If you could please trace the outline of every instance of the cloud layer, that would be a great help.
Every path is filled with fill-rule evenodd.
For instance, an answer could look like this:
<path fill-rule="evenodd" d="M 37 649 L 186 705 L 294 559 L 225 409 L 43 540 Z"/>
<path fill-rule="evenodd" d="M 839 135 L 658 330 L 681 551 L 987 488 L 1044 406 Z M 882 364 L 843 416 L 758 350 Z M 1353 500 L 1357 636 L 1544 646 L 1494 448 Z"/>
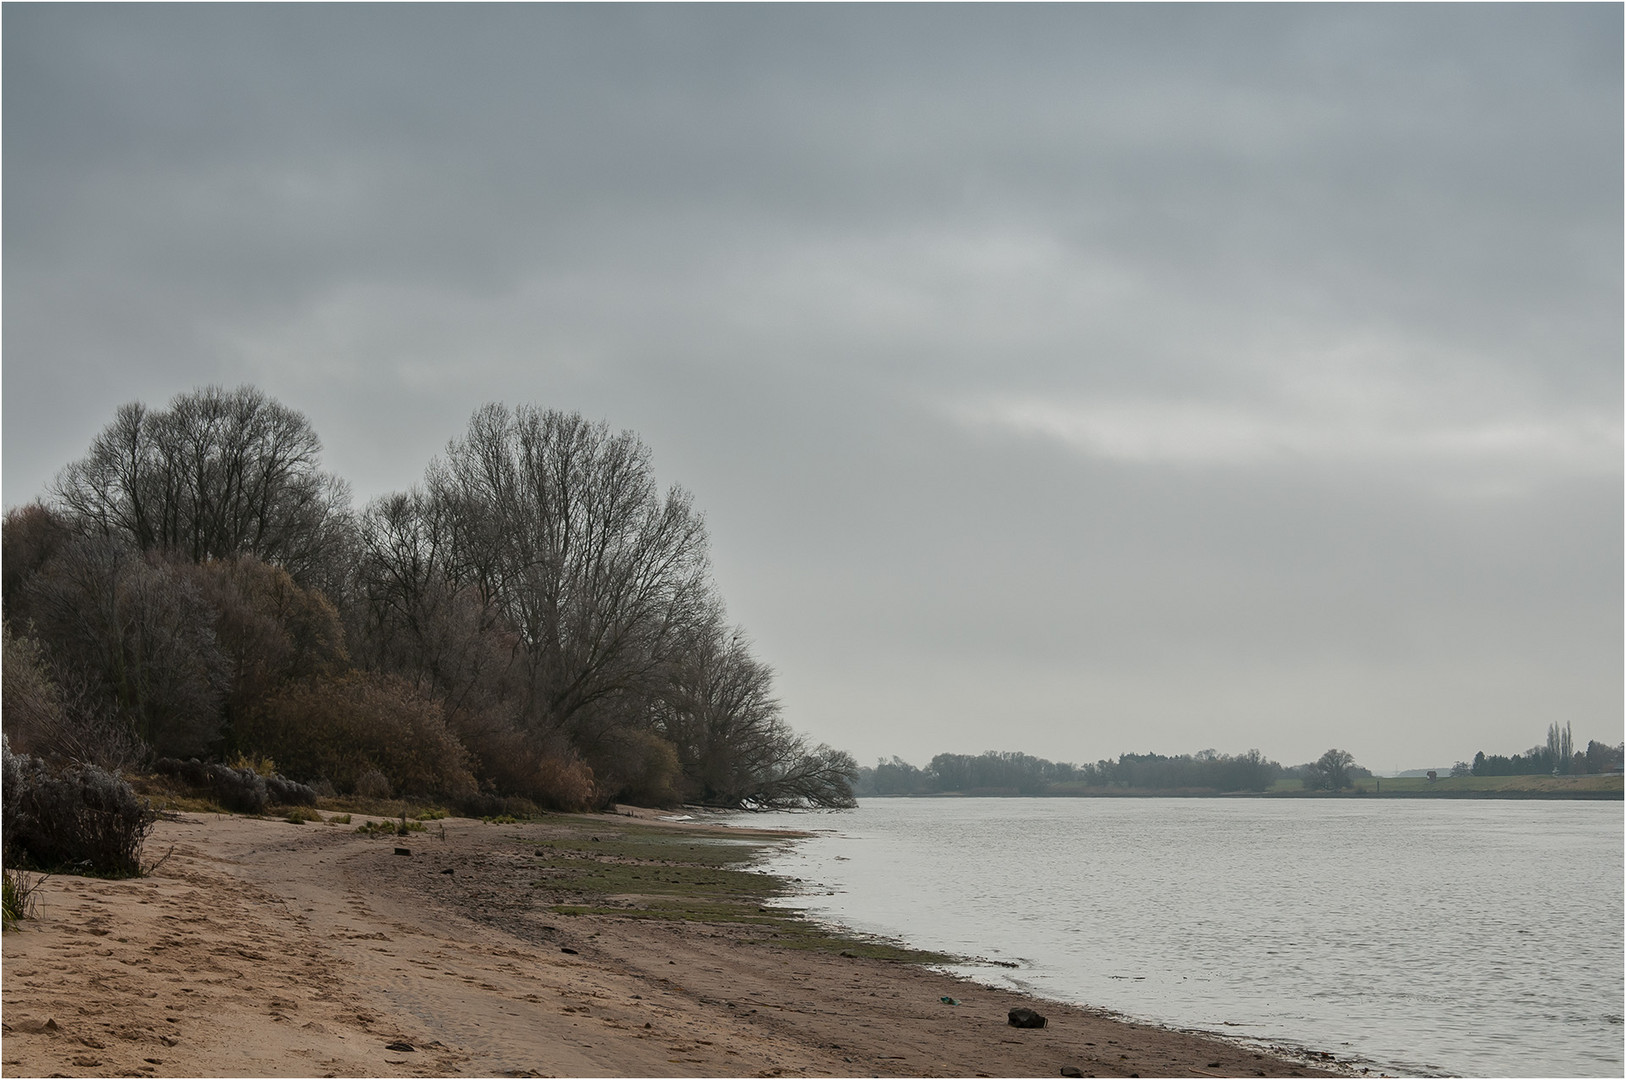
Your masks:
<path fill-rule="evenodd" d="M 1339 744 L 1370 765 L 1431 765 L 1534 743 L 1553 719 L 1611 741 L 1621 737 L 1621 11 L 1610 7 L 419 7 L 12 6 L 4 10 L 5 504 L 32 499 L 125 400 L 158 401 L 202 383 L 252 381 L 313 418 L 333 467 L 366 497 L 407 486 L 483 401 L 539 401 L 640 431 L 664 476 L 692 488 L 709 519 L 723 592 L 774 666 L 793 723 L 863 756 L 1009 748 L 1061 758 L 1251 746 L 1296 762 Z"/>

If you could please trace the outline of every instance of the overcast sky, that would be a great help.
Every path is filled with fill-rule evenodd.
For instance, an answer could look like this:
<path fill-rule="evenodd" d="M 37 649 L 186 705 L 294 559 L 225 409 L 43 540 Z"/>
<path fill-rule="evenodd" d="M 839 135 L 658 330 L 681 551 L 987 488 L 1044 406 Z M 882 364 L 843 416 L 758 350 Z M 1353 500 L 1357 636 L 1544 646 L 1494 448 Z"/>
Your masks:
<path fill-rule="evenodd" d="M 792 725 L 861 759 L 1014 749 L 1062 760 L 1256 747 L 1289 765 L 1341 746 L 1378 772 L 1523 750 L 1566 721 L 1580 741 L 1622 739 L 1622 8 L 1618 5 L 1276 6 L 177 6 L 5 5 L 3 503 L 33 500 L 127 400 L 160 404 L 199 385 L 253 383 L 309 417 L 358 501 L 407 487 L 488 400 L 572 409 L 642 435 L 663 481 L 688 487 L 707 518 L 721 593 L 769 663 Z"/>

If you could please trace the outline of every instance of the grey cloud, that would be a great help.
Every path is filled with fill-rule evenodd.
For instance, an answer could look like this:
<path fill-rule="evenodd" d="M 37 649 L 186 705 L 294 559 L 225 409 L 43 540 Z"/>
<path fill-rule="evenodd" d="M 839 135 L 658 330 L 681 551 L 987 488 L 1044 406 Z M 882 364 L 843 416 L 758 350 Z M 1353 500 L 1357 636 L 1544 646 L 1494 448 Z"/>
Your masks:
<path fill-rule="evenodd" d="M 1307 757 L 1359 726 L 1376 753 L 1418 764 L 1535 740 L 1543 694 L 1586 726 L 1618 725 L 1620 705 L 1621 12 L 1609 6 L 804 6 L 21 6 L 4 10 L 6 503 L 30 499 L 126 399 L 161 400 L 201 382 L 251 380 L 309 415 L 363 497 L 407 485 L 483 400 L 534 401 L 576 409 L 643 434 L 664 477 L 692 487 L 709 517 L 723 589 L 781 678 L 792 721 L 864 755 L 986 749 L 1018 714 L 1044 718 L 1026 751 L 1064 757 L 1217 744 Z"/>

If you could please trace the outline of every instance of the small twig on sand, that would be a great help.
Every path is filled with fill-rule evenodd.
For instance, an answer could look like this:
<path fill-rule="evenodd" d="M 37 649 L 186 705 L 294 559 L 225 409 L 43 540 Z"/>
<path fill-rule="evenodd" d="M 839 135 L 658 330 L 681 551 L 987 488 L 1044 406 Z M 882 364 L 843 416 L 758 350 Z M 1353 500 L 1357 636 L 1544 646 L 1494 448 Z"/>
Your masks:
<path fill-rule="evenodd" d="M 167 852 L 148 867 L 146 869 L 143 876 L 149 876 L 153 874 L 168 861 L 175 851 L 174 845 L 171 845 Z"/>

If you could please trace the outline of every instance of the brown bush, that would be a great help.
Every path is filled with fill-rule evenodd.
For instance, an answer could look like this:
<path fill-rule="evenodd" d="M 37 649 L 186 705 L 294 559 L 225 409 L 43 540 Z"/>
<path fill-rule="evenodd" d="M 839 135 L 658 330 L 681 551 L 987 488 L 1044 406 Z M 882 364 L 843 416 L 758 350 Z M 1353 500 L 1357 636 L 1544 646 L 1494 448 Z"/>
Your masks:
<path fill-rule="evenodd" d="M 241 711 L 273 693 L 282 682 L 339 671 L 347 660 L 341 621 L 331 602 L 317 590 L 300 587 L 286 571 L 247 555 L 205 563 L 199 574 L 206 598 L 215 612 L 215 638 L 231 667 L 230 704 Z"/>
<path fill-rule="evenodd" d="M 273 757 L 287 776 L 307 784 L 328 780 L 341 790 L 353 790 L 366 772 L 376 769 L 385 776 L 394 790 L 403 794 L 453 797 L 476 788 L 466 749 L 444 723 L 439 703 L 418 693 L 408 682 L 389 676 L 354 672 L 336 676 L 319 676 L 288 685 L 248 714 L 237 728 L 237 740 L 244 749 Z"/>
<path fill-rule="evenodd" d="M 368 799 L 389 799 L 392 793 L 392 786 L 388 777 L 377 768 L 370 768 L 361 774 L 355 782 L 354 793 L 358 796 Z"/>
<path fill-rule="evenodd" d="M 466 708 L 453 711 L 449 724 L 470 751 L 483 786 L 488 794 L 518 797 L 555 810 L 574 811 L 588 809 L 594 802 L 596 791 L 592 772 L 560 738 L 551 742 L 520 730 L 511 718 L 497 708 L 479 709 Z"/>
<path fill-rule="evenodd" d="M 596 791 L 592 771 L 585 763 L 574 757 L 541 756 L 536 762 L 529 797 L 555 809 L 566 810 L 580 810 L 589 808 L 595 799 Z"/>
<path fill-rule="evenodd" d="M 633 728 L 620 728 L 600 733 L 591 748 L 597 797 L 601 802 L 622 801 L 644 806 L 674 806 L 682 802 L 678 787 L 681 779 L 681 768 L 676 749 L 671 742 L 649 731 Z"/>

